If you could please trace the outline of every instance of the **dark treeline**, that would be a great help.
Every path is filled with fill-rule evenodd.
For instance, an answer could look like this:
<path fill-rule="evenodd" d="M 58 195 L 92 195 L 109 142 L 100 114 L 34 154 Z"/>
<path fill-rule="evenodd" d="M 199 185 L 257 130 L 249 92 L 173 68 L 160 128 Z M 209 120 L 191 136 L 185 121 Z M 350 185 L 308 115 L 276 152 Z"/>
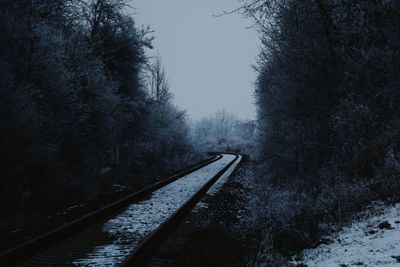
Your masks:
<path fill-rule="evenodd" d="M 4 221 L 9 216 L 22 216 L 26 210 L 32 213 L 50 213 L 91 197 L 114 184 L 133 185 L 146 182 L 134 178 L 139 175 L 152 178 L 182 166 L 190 148 L 188 127 L 185 121 L 185 114 L 173 107 L 164 72 L 158 60 L 153 66 L 143 50 L 152 47 L 148 29 L 142 30 L 137 28 L 132 17 L 125 14 L 126 4 L 124 0 L 0 0 L 0 166 L 1 170 L 0 189 L 0 212 Z"/>
<path fill-rule="evenodd" d="M 399 177 L 400 113 L 400 74 L 400 1 L 318 0 L 248 0 L 240 10 L 246 15 L 255 19 L 257 29 L 262 33 L 262 49 L 257 67 L 259 74 L 256 87 L 260 139 L 259 168 L 258 172 L 260 187 L 258 199 L 262 202 L 256 211 L 261 219 L 259 226 L 264 228 L 264 250 L 280 247 L 292 251 L 300 246 L 317 244 L 319 235 L 323 230 L 323 223 L 342 219 L 348 212 L 359 208 L 373 199 L 396 195 L 400 187 Z M 268 252 L 259 257 L 267 257 Z"/>

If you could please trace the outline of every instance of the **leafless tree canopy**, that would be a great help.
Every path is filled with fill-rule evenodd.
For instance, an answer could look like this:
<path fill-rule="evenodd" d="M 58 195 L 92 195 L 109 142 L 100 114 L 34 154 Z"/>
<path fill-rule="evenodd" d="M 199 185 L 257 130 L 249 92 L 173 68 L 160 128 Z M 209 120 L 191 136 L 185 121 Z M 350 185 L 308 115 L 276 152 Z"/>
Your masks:
<path fill-rule="evenodd" d="M 149 94 L 151 98 L 155 101 L 160 104 L 169 102 L 172 98 L 172 95 L 170 91 L 170 87 L 167 79 L 165 70 L 163 66 L 162 65 L 160 57 L 157 57 L 155 63 L 149 67 L 149 71 L 150 75 L 149 80 Z"/>

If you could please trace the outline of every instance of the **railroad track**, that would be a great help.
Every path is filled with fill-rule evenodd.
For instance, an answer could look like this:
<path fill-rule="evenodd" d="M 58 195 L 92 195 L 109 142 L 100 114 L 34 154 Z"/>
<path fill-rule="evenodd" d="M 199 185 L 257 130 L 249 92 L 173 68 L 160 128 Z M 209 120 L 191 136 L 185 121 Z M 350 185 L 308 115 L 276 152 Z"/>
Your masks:
<path fill-rule="evenodd" d="M 238 155 L 230 154 L 219 154 L 184 170 L 179 173 L 140 191 L 124 198 L 86 216 L 8 251 L 0 255 L 0 266 L 135 266 L 139 266 L 150 255 L 152 251 L 178 224 L 185 216 L 201 199 L 218 179 L 227 172 L 238 159 Z"/>

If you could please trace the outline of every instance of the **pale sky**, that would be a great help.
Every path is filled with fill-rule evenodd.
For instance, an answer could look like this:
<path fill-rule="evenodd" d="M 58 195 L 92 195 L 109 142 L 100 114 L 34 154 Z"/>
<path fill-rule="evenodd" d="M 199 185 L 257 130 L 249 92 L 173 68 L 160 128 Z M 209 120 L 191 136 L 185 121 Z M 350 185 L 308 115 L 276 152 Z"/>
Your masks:
<path fill-rule="evenodd" d="M 255 63 L 259 48 L 259 38 L 254 29 L 246 29 L 253 22 L 237 14 L 216 17 L 212 16 L 221 14 L 223 10 L 233 10 L 240 4 L 235 0 L 130 0 L 132 5 L 136 10 L 134 16 L 137 26 L 149 25 L 154 32 L 155 39 L 153 43 L 155 49 L 147 52 L 150 56 L 159 53 L 166 71 L 174 98 L 174 103 L 180 108 L 186 110 L 190 118 L 196 120 L 209 115 L 223 108 L 242 119 L 254 119 L 255 111 L 253 94 L 256 75 L 250 66 Z"/>

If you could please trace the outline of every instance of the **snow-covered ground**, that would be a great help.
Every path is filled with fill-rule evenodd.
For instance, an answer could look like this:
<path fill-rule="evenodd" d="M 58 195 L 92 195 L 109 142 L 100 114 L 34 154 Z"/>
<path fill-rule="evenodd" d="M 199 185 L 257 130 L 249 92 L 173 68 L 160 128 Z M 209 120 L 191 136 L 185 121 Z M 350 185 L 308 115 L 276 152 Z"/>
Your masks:
<path fill-rule="evenodd" d="M 221 188 L 225 183 L 242 159 L 243 158 L 240 154 L 238 158 L 228 169 L 207 192 L 207 195 L 211 195 L 212 196 L 216 194 Z M 202 199 L 204 200 L 199 201 L 193 209 L 194 213 L 199 211 L 203 208 L 208 208 L 208 203 L 207 205 L 206 200 Z"/>
<path fill-rule="evenodd" d="M 212 195 L 213 195 L 219 191 L 222 186 L 227 180 L 240 162 L 242 158 L 242 157 L 240 154 L 239 157 L 235 162 L 235 163 L 231 165 L 229 169 L 224 173 L 212 187 L 208 190 L 207 194 Z"/>
<path fill-rule="evenodd" d="M 335 266 L 400 266 L 400 204 L 393 205 L 388 207 L 381 204 L 370 211 L 370 216 L 366 216 L 365 218 L 355 222 L 350 226 L 344 228 L 336 234 L 328 237 L 333 243 L 321 245 L 315 249 L 308 249 L 303 252 L 303 263 L 310 267 L 315 266 L 322 266 L 326 267 Z"/>
<path fill-rule="evenodd" d="M 75 260 L 74 264 L 78 266 L 118 266 L 132 250 L 136 246 L 170 216 L 187 200 L 205 184 L 209 180 L 236 157 L 232 155 L 224 154 L 223 158 L 203 168 L 185 176 L 170 184 L 154 192 L 150 198 L 131 205 L 122 213 L 116 217 L 104 223 L 102 230 L 109 235 L 112 236 L 114 241 L 102 246 L 97 247 L 84 258 Z M 233 172 L 232 166 L 228 171 Z M 225 174 L 222 178 L 227 177 Z"/>

